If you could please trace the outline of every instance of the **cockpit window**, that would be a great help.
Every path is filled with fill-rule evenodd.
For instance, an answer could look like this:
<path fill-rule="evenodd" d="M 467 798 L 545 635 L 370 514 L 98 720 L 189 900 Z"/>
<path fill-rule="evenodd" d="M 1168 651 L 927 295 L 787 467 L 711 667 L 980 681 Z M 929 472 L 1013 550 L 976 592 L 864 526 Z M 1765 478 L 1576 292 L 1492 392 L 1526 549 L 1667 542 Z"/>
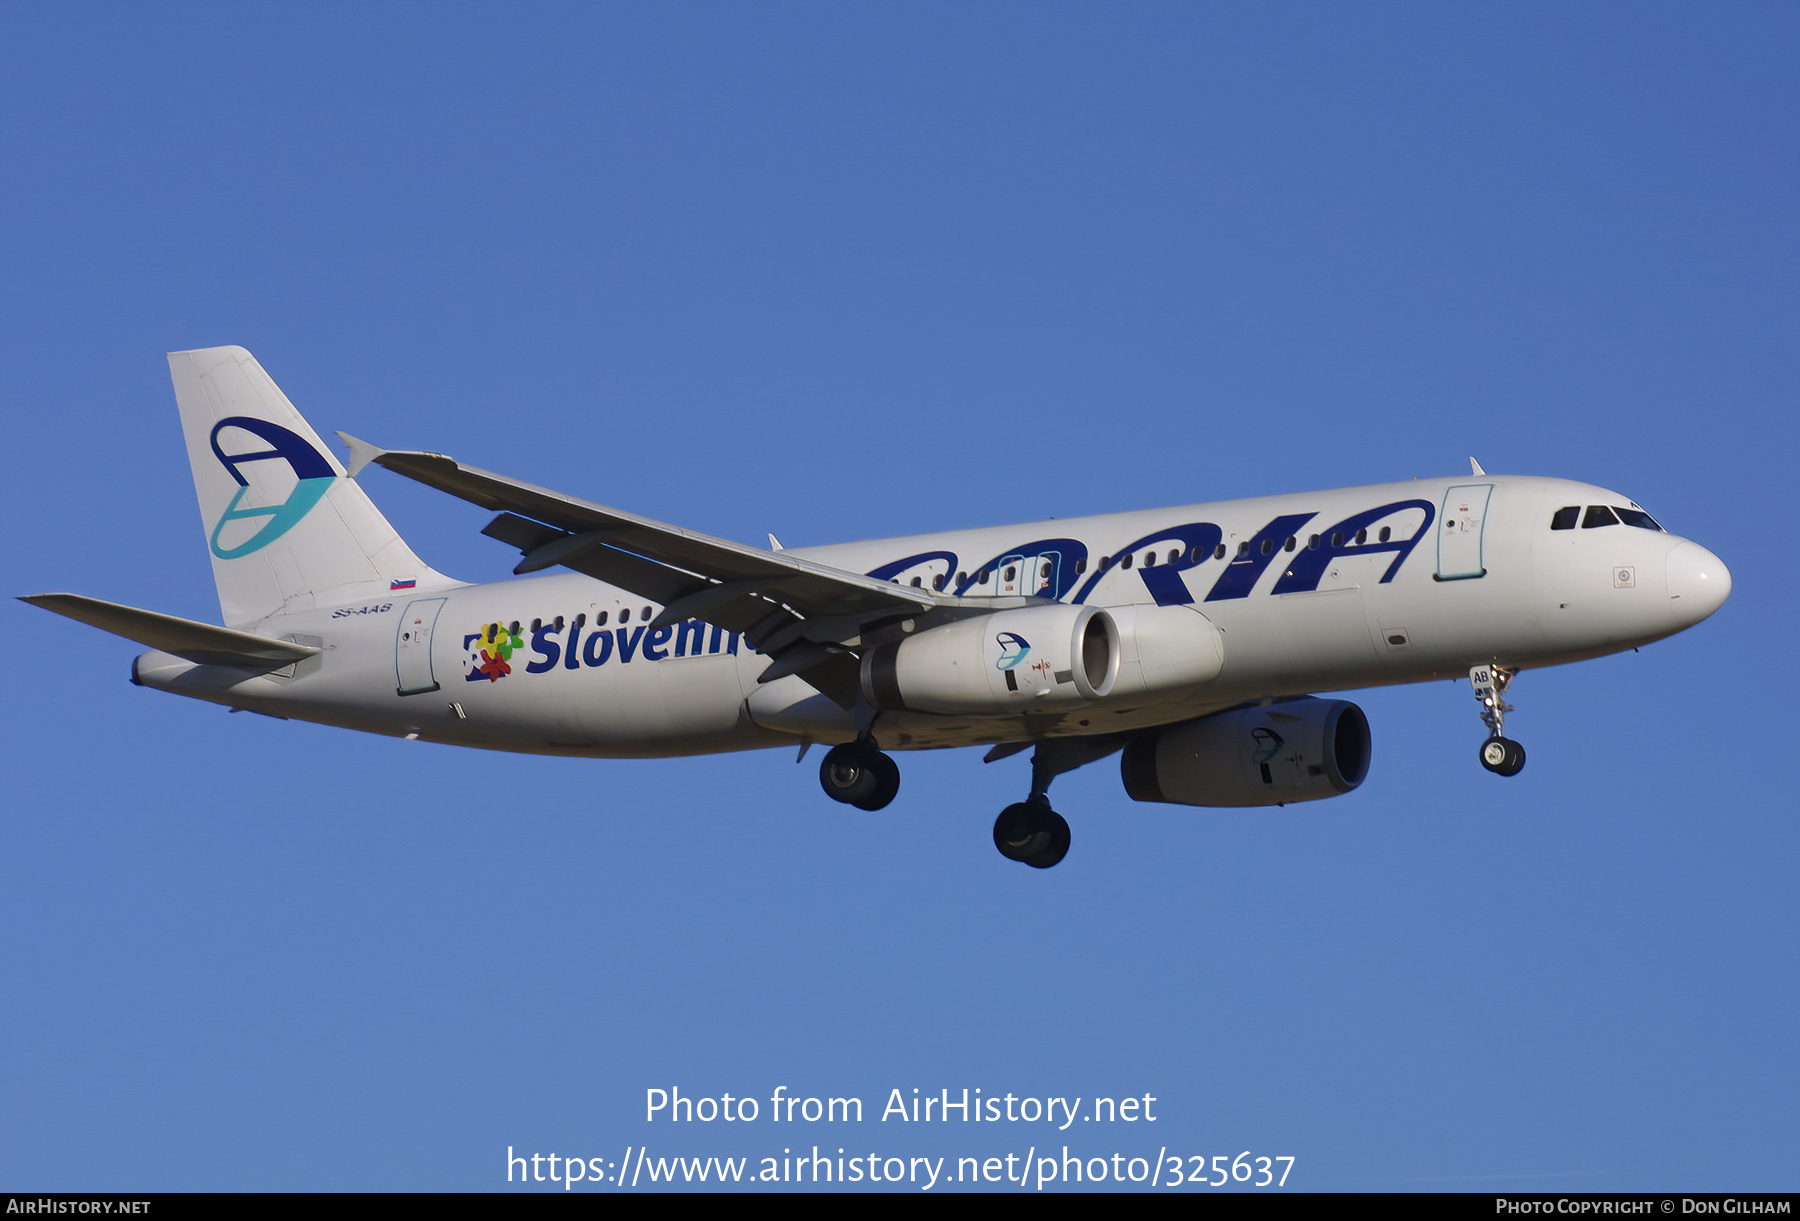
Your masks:
<path fill-rule="evenodd" d="M 1584 529 L 1608 526 L 1619 524 L 1618 519 L 1607 506 L 1599 505 L 1587 506 L 1582 525 Z"/>
<path fill-rule="evenodd" d="M 1645 512 L 1633 508 L 1613 506 L 1613 511 L 1625 525 L 1660 532 L 1664 532 L 1659 524 Z"/>
<path fill-rule="evenodd" d="M 1581 505 L 1563 507 L 1557 510 L 1551 520 L 1551 530 L 1571 530 L 1576 528 L 1581 511 Z"/>

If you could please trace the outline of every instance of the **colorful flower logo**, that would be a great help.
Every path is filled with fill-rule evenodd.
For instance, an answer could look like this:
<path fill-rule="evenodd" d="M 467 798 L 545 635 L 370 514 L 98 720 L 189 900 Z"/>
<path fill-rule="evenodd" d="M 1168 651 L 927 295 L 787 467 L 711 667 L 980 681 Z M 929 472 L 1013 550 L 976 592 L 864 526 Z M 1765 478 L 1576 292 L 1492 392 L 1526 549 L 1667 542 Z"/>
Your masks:
<path fill-rule="evenodd" d="M 495 682 L 512 672 L 509 662 L 514 651 L 523 646 L 523 641 L 500 623 L 490 623 L 483 628 L 475 643 L 480 660 L 466 677 L 472 682 L 484 678 L 491 682 Z"/>

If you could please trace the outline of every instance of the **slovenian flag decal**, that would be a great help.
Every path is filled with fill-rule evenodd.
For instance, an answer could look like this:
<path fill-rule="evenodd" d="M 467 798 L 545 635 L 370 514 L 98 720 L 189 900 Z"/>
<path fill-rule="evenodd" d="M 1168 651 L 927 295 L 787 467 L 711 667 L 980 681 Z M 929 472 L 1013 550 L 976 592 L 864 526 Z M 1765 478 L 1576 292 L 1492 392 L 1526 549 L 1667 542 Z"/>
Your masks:
<path fill-rule="evenodd" d="M 390 582 L 390 590 L 402 590 L 415 588 L 417 579 L 409 578 L 407 579 L 396 579 Z"/>

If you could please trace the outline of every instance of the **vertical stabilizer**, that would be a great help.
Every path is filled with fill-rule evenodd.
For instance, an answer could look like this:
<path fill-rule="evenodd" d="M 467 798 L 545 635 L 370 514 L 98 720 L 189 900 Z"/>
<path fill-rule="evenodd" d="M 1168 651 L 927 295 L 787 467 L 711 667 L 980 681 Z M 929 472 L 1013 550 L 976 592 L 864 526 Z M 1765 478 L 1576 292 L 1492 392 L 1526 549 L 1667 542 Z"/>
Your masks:
<path fill-rule="evenodd" d="M 393 589 L 441 587 L 454 584 L 422 563 L 345 471 L 251 354 L 237 346 L 170 353 L 168 358 L 225 624 L 246 627 L 272 615 L 387 594 Z"/>

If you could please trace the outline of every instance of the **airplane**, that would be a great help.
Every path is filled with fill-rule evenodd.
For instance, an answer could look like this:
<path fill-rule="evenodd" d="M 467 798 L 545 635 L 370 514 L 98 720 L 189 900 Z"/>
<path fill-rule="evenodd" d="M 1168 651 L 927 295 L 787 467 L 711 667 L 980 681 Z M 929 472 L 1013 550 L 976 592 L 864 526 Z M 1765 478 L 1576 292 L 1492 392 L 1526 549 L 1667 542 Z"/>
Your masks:
<path fill-rule="evenodd" d="M 1072 832 L 1046 796 L 1055 776 L 1117 753 L 1130 799 L 1200 807 L 1268 807 L 1341 795 L 1362 785 L 1371 764 L 1371 727 L 1357 704 L 1310 693 L 1468 677 L 1485 729 L 1479 764 L 1503 778 L 1523 769 L 1524 747 L 1504 734 L 1508 692 L 1519 672 L 1622 652 L 1677 633 L 1712 615 L 1731 593 L 1731 573 L 1710 550 L 1667 531 L 1631 499 L 1594 485 L 1541 476 L 1458 476 L 803 548 L 761 548 L 684 529 L 488 472 L 434 452 L 385 450 L 341 432 L 349 462 L 341 464 L 248 351 L 231 345 L 168 355 L 225 627 L 62 592 L 22 600 L 149 647 L 132 664 L 132 683 L 252 712 L 443 744 L 562 756 L 644 758 L 826 744 L 819 777 L 827 797 L 867 812 L 887 807 L 901 787 L 893 752 L 987 745 L 986 762 L 1032 749 L 1030 792 L 997 815 L 992 838 L 1002 857 L 1044 870 L 1065 859 Z M 521 553 L 512 580 L 471 585 L 421 562 L 354 480 L 373 464 L 497 513 L 482 533 Z"/>

